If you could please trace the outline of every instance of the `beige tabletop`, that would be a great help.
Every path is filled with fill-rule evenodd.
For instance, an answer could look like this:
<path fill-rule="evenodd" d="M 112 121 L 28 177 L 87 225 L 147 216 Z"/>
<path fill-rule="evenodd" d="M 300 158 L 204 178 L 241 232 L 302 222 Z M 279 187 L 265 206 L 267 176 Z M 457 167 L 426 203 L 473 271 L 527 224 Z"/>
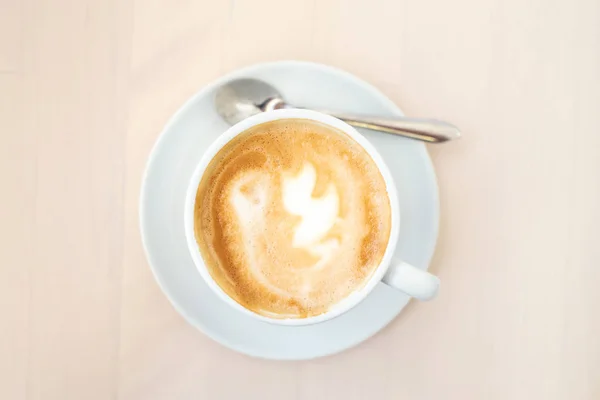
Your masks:
<path fill-rule="evenodd" d="M 600 64 L 600 2 L 596 0 L 486 0 L 482 1 L 336 0 L 285 1 L 279 0 L 0 0 L 0 205 L 0 399 L 102 400 L 111 399 L 531 399 L 600 400 Z M 440 297 L 431 303 L 412 303 L 390 326 L 360 346 L 335 356 L 305 362 L 276 362 L 249 358 L 218 345 L 186 323 L 172 307 L 155 282 L 143 253 L 138 226 L 138 196 L 143 168 L 152 145 L 166 121 L 183 102 L 206 83 L 240 66 L 279 58 L 310 60 L 341 67 L 374 84 L 410 115 L 443 118 L 463 128 L 462 140 L 429 148 L 439 177 L 442 219 L 439 241 L 431 269 L 444 281 Z"/>

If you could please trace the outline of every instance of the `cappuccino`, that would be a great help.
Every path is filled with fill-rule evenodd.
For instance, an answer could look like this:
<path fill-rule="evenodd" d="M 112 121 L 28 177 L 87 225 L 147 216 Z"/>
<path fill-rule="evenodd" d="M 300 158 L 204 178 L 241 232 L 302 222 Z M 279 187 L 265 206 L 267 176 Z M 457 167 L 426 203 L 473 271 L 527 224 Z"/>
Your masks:
<path fill-rule="evenodd" d="M 220 150 L 210 162 L 198 187 L 194 209 L 194 232 L 200 252 L 210 274 L 225 293 L 247 309 L 269 318 L 305 318 L 325 313 L 356 290 L 360 290 L 380 264 L 388 244 L 391 226 L 391 210 L 385 182 L 376 164 L 362 147 L 345 133 L 322 123 L 304 119 L 282 119 L 255 126 L 235 137 Z"/>

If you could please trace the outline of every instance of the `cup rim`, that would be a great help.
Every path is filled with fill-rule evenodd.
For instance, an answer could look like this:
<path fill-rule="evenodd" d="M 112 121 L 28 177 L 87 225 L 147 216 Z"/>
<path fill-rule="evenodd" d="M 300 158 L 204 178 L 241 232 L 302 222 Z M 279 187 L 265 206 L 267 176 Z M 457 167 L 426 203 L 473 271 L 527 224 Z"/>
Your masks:
<path fill-rule="evenodd" d="M 373 145 L 361 134 L 357 130 L 346 123 L 334 117 L 311 110 L 297 109 L 279 109 L 254 115 L 230 127 L 209 146 L 198 163 L 190 179 L 186 193 L 184 216 L 185 233 L 188 249 L 198 271 L 204 280 L 217 296 L 239 311 L 255 319 L 277 325 L 296 326 L 310 325 L 326 321 L 339 316 L 358 305 L 375 287 L 382 279 L 390 266 L 398 240 L 400 224 L 400 212 L 397 191 L 392 175 L 382 157 Z M 246 308 L 226 293 L 216 282 L 208 270 L 202 257 L 195 237 L 194 222 L 194 209 L 198 187 L 208 165 L 219 151 L 236 136 L 257 125 L 283 119 L 306 119 L 326 124 L 342 131 L 347 134 L 364 148 L 377 166 L 384 179 L 391 210 L 391 228 L 386 249 L 380 262 L 368 280 L 360 289 L 355 291 L 336 304 L 326 312 L 318 315 L 305 318 L 271 318 L 257 313 Z"/>

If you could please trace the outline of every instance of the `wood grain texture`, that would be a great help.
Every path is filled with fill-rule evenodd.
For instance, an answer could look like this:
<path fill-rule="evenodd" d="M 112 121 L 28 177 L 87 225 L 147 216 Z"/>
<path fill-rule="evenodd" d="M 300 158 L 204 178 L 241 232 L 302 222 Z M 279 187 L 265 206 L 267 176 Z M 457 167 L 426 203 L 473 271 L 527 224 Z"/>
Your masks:
<path fill-rule="evenodd" d="M 568 2 L 534 0 L 370 1 L 181 0 L 0 0 L 0 176 L 4 185 L 0 225 L 0 313 L 0 399 L 187 399 L 208 398 L 313 399 L 374 397 L 384 399 L 509 399 L 592 400 L 600 398 L 600 245 L 600 15 L 600 4 L 595 0 Z M 303 59 L 339 66 L 375 84 L 410 115 L 444 118 L 463 128 L 464 140 L 429 148 L 438 172 L 443 220 L 432 268 L 443 280 L 443 290 L 435 303 L 411 304 L 397 320 L 371 340 L 342 354 L 314 361 L 282 363 L 251 359 L 219 346 L 186 324 L 159 290 L 145 260 L 139 236 L 137 206 L 142 173 L 149 152 L 164 123 L 191 94 L 225 72 L 251 63 L 281 59 Z"/>

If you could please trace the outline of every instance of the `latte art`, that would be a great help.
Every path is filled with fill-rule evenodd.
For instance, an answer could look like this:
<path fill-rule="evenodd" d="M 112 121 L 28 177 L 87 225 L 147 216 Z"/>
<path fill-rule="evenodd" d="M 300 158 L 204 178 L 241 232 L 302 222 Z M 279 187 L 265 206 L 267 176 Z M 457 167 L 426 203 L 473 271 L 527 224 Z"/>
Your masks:
<path fill-rule="evenodd" d="M 375 163 L 361 146 L 344 133 L 322 124 L 307 120 L 280 120 L 256 126 L 236 137 L 213 158 L 199 186 L 195 209 L 195 234 L 202 256 L 212 276 L 225 292 L 243 306 L 260 314 L 276 318 L 301 318 L 321 314 L 364 285 L 383 258 L 390 232 L 390 206 L 384 181 Z"/>

